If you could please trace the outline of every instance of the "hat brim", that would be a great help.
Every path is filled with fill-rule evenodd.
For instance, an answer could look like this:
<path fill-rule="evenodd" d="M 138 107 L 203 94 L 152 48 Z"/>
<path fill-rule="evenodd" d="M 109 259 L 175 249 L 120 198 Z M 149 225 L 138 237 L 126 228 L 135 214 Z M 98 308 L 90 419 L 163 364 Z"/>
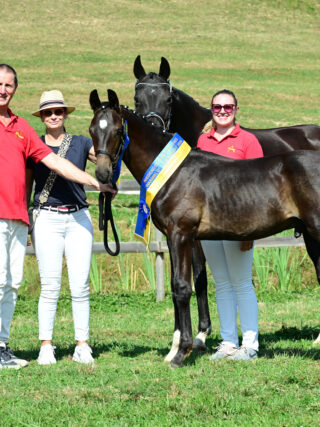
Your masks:
<path fill-rule="evenodd" d="M 68 114 L 72 113 L 75 109 L 75 107 L 69 107 L 65 105 L 58 104 L 54 104 L 53 102 L 53 104 L 45 106 L 45 107 L 31 114 L 37 117 L 40 117 L 41 115 L 41 111 L 42 111 L 53 108 L 64 108 L 66 109 Z"/>

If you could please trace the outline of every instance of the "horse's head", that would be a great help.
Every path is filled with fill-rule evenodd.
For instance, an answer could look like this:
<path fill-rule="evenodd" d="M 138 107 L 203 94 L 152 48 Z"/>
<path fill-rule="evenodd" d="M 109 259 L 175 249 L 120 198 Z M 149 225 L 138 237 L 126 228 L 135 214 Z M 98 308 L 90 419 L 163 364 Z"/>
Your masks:
<path fill-rule="evenodd" d="M 116 93 L 109 89 L 108 92 L 108 102 L 101 103 L 97 90 L 93 90 L 90 95 L 90 104 L 94 114 L 89 130 L 93 143 L 97 159 L 96 174 L 97 179 L 103 183 L 108 183 L 111 181 L 116 164 L 121 152 L 124 140 L 123 135 L 123 129 L 122 120 L 118 98 Z"/>
<path fill-rule="evenodd" d="M 168 62 L 163 56 L 161 59 L 159 74 L 152 72 L 147 75 L 141 63 L 140 55 L 138 55 L 134 63 L 133 73 L 137 79 L 135 87 L 135 94 L 134 99 L 136 112 L 144 117 L 149 123 L 162 128 L 167 131 L 170 125 L 172 97 L 172 87 L 170 82 L 168 79 L 170 75 L 170 67 Z"/>

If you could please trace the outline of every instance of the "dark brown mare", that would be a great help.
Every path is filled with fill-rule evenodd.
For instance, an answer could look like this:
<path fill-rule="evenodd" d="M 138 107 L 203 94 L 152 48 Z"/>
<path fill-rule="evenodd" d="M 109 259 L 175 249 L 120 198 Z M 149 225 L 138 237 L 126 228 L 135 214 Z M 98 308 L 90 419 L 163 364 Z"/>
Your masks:
<path fill-rule="evenodd" d="M 137 81 L 135 85 L 135 94 L 134 99 L 136 112 L 144 117 L 148 122 L 160 127 L 166 131 L 179 133 L 192 147 L 195 147 L 200 134 L 205 124 L 212 119 L 212 114 L 210 110 L 201 106 L 191 97 L 185 93 L 171 86 L 169 79 L 170 73 L 170 66 L 167 60 L 162 56 L 158 74 L 153 72 L 146 74 L 139 55 L 135 60 L 133 70 Z M 268 129 L 255 129 L 243 128 L 255 135 L 259 141 L 262 147 L 265 156 L 276 155 L 286 152 L 296 150 L 311 150 L 320 151 L 320 126 L 312 125 L 298 125 L 285 127 Z"/>
<path fill-rule="evenodd" d="M 296 228 L 303 233 L 307 250 L 315 266 L 318 280 L 320 282 L 320 176 L 319 172 L 320 154 L 308 151 L 296 151 L 277 156 L 246 160 L 232 160 L 196 149 L 193 149 L 180 166 L 160 190 L 152 202 L 151 215 L 155 226 L 166 236 L 171 260 L 171 279 L 172 295 L 175 311 L 175 330 L 181 330 L 181 337 L 178 351 L 170 362 L 172 367 L 182 366 L 183 360 L 192 350 L 192 333 L 190 313 L 192 248 L 195 240 L 202 239 L 252 240 L 272 235 L 286 229 Z M 123 160 L 135 179 L 140 183 L 146 170 L 168 142 L 172 135 L 161 131 L 140 118 L 133 112 L 119 105 L 117 96 L 114 91 L 108 90 L 108 102 L 101 103 L 97 91 L 91 91 L 90 102 L 94 115 L 89 129 L 97 156 L 96 176 L 102 182 L 110 182 L 123 140 L 123 127 L 126 120 L 130 143 L 124 154 Z"/>
<path fill-rule="evenodd" d="M 166 131 L 179 133 L 192 147 L 196 146 L 198 138 L 205 124 L 213 118 L 210 110 L 199 105 L 195 100 L 185 93 L 171 86 L 169 79 L 170 73 L 170 66 L 167 60 L 162 56 L 158 74 L 153 72 L 146 74 L 140 56 L 136 57 L 133 68 L 136 79 L 134 100 L 136 112 L 144 117 L 148 122 L 160 127 Z M 290 151 L 302 149 L 320 151 L 320 127 L 315 125 L 299 125 L 270 129 L 246 129 L 257 137 L 262 147 L 265 156 L 276 155 Z M 205 338 L 211 330 L 211 325 L 207 297 L 207 281 L 204 257 L 201 246 L 197 240 L 193 253 L 193 273 L 199 313 L 199 333 L 195 340 L 195 346 L 199 348 L 205 348 Z"/>

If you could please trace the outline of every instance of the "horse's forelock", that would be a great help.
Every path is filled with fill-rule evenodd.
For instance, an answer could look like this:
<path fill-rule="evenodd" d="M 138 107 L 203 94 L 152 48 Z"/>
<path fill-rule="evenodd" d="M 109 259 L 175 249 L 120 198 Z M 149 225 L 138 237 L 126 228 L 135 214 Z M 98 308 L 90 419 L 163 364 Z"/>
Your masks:
<path fill-rule="evenodd" d="M 151 83 L 156 83 L 160 82 L 161 83 L 166 82 L 166 81 L 163 77 L 158 75 L 158 74 L 154 72 L 150 72 L 150 73 L 143 77 L 139 82 L 142 83 L 148 83 L 151 79 Z"/>

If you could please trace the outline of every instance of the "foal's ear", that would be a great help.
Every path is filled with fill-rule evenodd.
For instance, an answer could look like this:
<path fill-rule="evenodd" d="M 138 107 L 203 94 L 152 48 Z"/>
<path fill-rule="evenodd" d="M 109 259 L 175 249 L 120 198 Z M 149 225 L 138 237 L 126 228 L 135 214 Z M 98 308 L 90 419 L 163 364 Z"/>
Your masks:
<path fill-rule="evenodd" d="M 117 93 L 110 89 L 108 89 L 108 97 L 109 103 L 111 108 L 115 110 L 119 113 L 120 113 L 119 101 L 118 98 Z"/>
<path fill-rule="evenodd" d="M 161 57 L 161 62 L 159 70 L 159 76 L 163 77 L 166 80 L 168 80 L 170 75 L 170 67 L 169 63 L 165 57 Z"/>
<path fill-rule="evenodd" d="M 99 97 L 98 94 L 97 90 L 95 89 L 90 93 L 90 97 L 89 99 L 92 110 L 95 111 L 101 106 L 101 102 Z"/>
<path fill-rule="evenodd" d="M 145 72 L 144 68 L 141 63 L 141 59 L 140 55 L 138 55 L 135 60 L 133 70 L 135 77 L 139 80 L 145 76 L 146 76 L 146 72 Z"/>

